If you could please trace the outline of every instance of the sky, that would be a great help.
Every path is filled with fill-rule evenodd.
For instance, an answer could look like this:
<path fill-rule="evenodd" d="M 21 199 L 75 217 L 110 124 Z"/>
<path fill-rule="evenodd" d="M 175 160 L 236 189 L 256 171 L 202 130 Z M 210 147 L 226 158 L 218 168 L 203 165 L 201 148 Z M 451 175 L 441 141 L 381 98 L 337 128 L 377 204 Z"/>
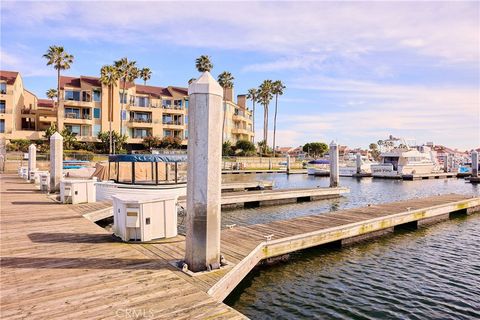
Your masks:
<path fill-rule="evenodd" d="M 235 78 L 235 94 L 244 94 L 250 88 L 257 87 L 265 79 L 280 80 L 286 85 L 285 94 L 278 99 L 277 146 L 296 146 L 315 141 L 328 142 L 336 140 L 339 144 L 365 148 L 371 143 L 392 135 L 413 140 L 420 144 L 430 141 L 462 150 L 480 147 L 480 1 L 406 2 L 382 1 L 372 2 L 241 2 L 77 1 L 1 1 L 0 69 L 21 72 L 26 88 L 42 98 L 48 88 L 56 88 L 56 73 L 42 57 L 50 45 L 61 45 L 75 57 L 74 65 L 63 74 L 98 76 L 101 67 L 123 57 L 135 60 L 140 67 L 149 67 L 154 74 L 148 84 L 159 86 L 186 86 L 189 79 L 198 76 L 194 60 L 203 53 L 210 56 L 214 66 L 212 73 L 215 77 L 223 71 L 230 71 Z M 257 140 L 262 136 L 263 115 L 262 108 L 257 106 L 255 115 Z M 274 106 L 274 101 L 270 104 L 269 144 L 272 137 Z"/>

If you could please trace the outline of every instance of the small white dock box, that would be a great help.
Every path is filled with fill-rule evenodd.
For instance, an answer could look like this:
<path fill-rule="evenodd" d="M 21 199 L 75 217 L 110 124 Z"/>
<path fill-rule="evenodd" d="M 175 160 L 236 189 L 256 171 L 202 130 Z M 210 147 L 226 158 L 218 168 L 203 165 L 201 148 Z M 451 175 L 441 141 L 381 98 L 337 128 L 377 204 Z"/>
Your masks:
<path fill-rule="evenodd" d="M 82 180 L 60 180 L 60 197 L 62 203 L 69 203 L 73 204 L 86 203 L 96 202 L 96 193 L 95 186 L 96 180 Z"/>
<path fill-rule="evenodd" d="M 23 169 L 24 170 L 28 170 L 28 168 L 24 166 L 19 166 L 18 169 L 18 174 L 21 178 L 22 176 Z"/>
<path fill-rule="evenodd" d="M 35 175 L 38 175 L 38 169 L 33 169 L 35 170 L 31 170 L 29 173 L 29 182 L 34 182 L 35 180 Z"/>
<path fill-rule="evenodd" d="M 27 180 L 28 178 L 28 167 L 23 167 L 22 166 L 20 175 L 23 179 Z"/>
<path fill-rule="evenodd" d="M 49 172 L 45 172 L 41 174 L 40 175 L 40 190 L 46 192 L 50 191 L 49 190 L 50 182 L 50 176 Z"/>
<path fill-rule="evenodd" d="M 176 205 L 178 196 L 172 195 L 167 195 L 163 197 L 156 195 L 114 195 L 112 197 L 113 201 L 114 223 L 113 230 L 116 235 L 125 241 L 150 241 L 154 239 L 177 237 L 177 214 Z"/>
<path fill-rule="evenodd" d="M 36 170 L 38 171 L 34 171 L 33 182 L 37 185 L 41 185 L 41 175 L 46 174 L 48 174 L 48 171 L 42 171 Z"/>

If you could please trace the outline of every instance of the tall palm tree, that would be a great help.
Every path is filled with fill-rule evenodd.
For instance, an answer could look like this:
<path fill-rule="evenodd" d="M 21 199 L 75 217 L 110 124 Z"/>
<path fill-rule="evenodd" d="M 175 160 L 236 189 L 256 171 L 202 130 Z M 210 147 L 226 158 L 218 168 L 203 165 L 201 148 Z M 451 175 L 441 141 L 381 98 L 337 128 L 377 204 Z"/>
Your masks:
<path fill-rule="evenodd" d="M 255 136 L 255 104 L 258 100 L 258 98 L 259 90 L 255 88 L 251 88 L 250 90 L 249 88 L 247 95 L 247 99 L 249 99 L 251 100 L 253 105 L 252 110 L 253 117 L 252 121 L 253 125 L 253 133 Z"/>
<path fill-rule="evenodd" d="M 145 67 L 140 70 L 139 73 L 140 78 L 144 80 L 144 85 L 146 85 L 146 82 L 151 79 L 152 71 L 150 69 Z"/>
<path fill-rule="evenodd" d="M 110 142 L 109 149 L 109 153 L 112 154 L 113 150 L 112 130 L 113 112 L 113 87 L 117 85 L 117 81 L 119 80 L 120 76 L 116 67 L 110 65 L 106 65 L 101 68 L 100 74 L 101 72 L 100 81 L 103 85 L 108 87 L 109 93 L 108 119 L 109 121 L 109 138 Z"/>
<path fill-rule="evenodd" d="M 196 67 L 199 72 L 203 72 L 207 71 L 209 72 L 213 69 L 213 65 L 211 61 L 209 56 L 205 55 L 201 55 L 200 57 L 196 59 Z"/>
<path fill-rule="evenodd" d="M 226 114 L 227 110 L 226 105 L 227 107 L 226 98 L 225 100 L 226 89 L 230 89 L 233 88 L 234 83 L 233 82 L 234 78 L 230 72 L 224 71 L 218 77 L 218 82 L 223 89 L 223 100 L 224 108 L 222 128 L 222 145 L 225 140 L 226 136 L 225 130 Z"/>
<path fill-rule="evenodd" d="M 57 90 L 52 88 L 46 91 L 46 96 L 53 101 L 54 98 L 57 97 Z"/>
<path fill-rule="evenodd" d="M 136 65 L 136 61 L 129 61 L 127 57 L 126 57 L 114 62 L 114 65 L 117 70 L 119 74 L 120 78 L 123 82 L 121 97 L 121 103 L 120 126 L 120 135 L 123 135 L 123 119 L 122 117 L 124 109 L 124 101 L 126 98 L 125 94 L 126 86 L 127 82 L 132 82 L 139 77 L 139 71 Z"/>
<path fill-rule="evenodd" d="M 74 60 L 74 56 L 66 52 L 63 46 L 58 46 L 54 45 L 50 46 L 46 53 L 42 56 L 47 60 L 47 65 L 52 65 L 57 71 L 57 107 L 59 106 L 60 96 L 60 76 L 61 70 L 65 70 L 70 69 L 71 65 Z"/>
<path fill-rule="evenodd" d="M 283 90 L 286 88 L 280 80 L 278 80 L 273 82 L 272 87 L 272 93 L 275 97 L 275 107 L 274 120 L 273 141 L 273 157 L 275 157 L 275 153 L 276 147 L 275 142 L 276 144 L 276 125 L 277 113 L 278 97 L 279 95 L 283 95 Z"/>
<path fill-rule="evenodd" d="M 269 104 L 272 98 L 273 98 L 272 91 L 272 80 L 264 80 L 262 84 L 259 87 L 259 100 L 260 104 L 262 104 L 264 108 L 264 118 L 263 139 L 265 143 L 264 146 L 264 152 L 266 152 L 268 148 L 268 112 Z"/>

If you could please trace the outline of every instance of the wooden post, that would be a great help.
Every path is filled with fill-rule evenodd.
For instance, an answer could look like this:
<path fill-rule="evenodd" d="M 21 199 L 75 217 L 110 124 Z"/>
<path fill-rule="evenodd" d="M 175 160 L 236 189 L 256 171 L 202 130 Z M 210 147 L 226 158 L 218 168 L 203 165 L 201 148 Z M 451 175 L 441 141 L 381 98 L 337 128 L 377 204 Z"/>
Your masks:
<path fill-rule="evenodd" d="M 337 143 L 333 140 L 330 145 L 330 149 L 329 153 L 330 157 L 330 187 L 338 187 L 339 185 L 339 152 Z"/>
<path fill-rule="evenodd" d="M 287 166 L 286 170 L 287 174 L 290 174 L 290 170 L 291 162 L 290 155 L 287 155 Z"/>
<path fill-rule="evenodd" d="M 214 269 L 218 269 L 220 265 L 221 181 L 222 141 L 223 103 L 223 90 L 208 71 L 203 73 L 199 79 L 191 83 L 188 88 L 189 98 L 189 134 L 187 182 L 187 222 L 185 262 L 190 270 L 195 272 Z"/>

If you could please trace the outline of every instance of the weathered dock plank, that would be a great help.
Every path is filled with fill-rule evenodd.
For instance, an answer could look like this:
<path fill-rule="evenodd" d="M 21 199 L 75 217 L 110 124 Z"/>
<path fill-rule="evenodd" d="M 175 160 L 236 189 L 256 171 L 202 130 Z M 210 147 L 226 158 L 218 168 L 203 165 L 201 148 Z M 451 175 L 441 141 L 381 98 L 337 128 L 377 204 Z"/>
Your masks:
<path fill-rule="evenodd" d="M 142 246 L 115 242 L 108 232 L 82 217 L 82 211 L 93 207 L 74 207 L 55 203 L 39 192 L 29 192 L 27 197 L 21 190 L 30 191 L 35 187 L 13 175 L 1 175 L 1 242 L 0 246 L 1 264 L 1 305 L 0 318 L 5 319 L 55 319 L 114 318 L 125 317 L 125 312 L 152 312 L 152 318 L 193 318 L 240 319 L 245 317 L 236 311 L 211 297 L 203 289 L 179 276 L 168 263 L 170 259 L 148 256 L 141 250 Z M 161 249 L 173 251 L 177 257 L 180 249 L 171 244 Z"/>

